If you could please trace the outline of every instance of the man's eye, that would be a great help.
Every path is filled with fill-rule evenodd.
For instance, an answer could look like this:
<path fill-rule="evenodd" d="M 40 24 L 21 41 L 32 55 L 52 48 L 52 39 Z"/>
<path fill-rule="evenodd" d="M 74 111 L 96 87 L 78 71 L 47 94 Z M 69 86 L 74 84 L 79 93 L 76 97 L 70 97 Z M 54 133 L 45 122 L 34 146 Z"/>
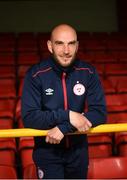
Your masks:
<path fill-rule="evenodd" d="M 64 43 L 60 42 L 55 42 L 56 45 L 62 45 Z"/>
<path fill-rule="evenodd" d="M 73 42 L 68 43 L 71 45 L 75 45 L 77 43 L 75 41 Z"/>

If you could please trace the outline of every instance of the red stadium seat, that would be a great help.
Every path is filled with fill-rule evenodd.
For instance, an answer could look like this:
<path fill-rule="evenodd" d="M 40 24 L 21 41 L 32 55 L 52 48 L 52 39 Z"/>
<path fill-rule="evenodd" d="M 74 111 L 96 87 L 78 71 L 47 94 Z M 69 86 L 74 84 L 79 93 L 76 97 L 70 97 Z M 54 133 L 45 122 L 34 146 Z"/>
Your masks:
<path fill-rule="evenodd" d="M 0 141 L 0 151 L 2 155 L 2 151 L 4 154 L 4 150 L 9 151 L 7 150 L 12 150 L 14 152 L 16 152 L 16 142 L 14 138 L 2 138 L 1 136 Z M 12 158 L 13 160 L 13 161 L 6 161 L 6 163 L 14 164 L 14 162 L 14 154 Z M 4 162 L 4 155 L 2 160 L 2 156 L 1 155 L 0 162 L 3 160 Z M 13 152 L 9 153 L 11 154 Z"/>
<path fill-rule="evenodd" d="M 108 113 L 108 118 L 107 122 L 110 123 L 124 123 L 122 122 L 126 123 L 127 121 L 127 112 L 111 112 L 113 113 Z"/>
<path fill-rule="evenodd" d="M 2 117 L 8 118 L 12 118 L 13 119 L 14 118 L 15 104 L 15 100 L 14 99 L 10 99 L 6 98 L 8 99 L 1 99 L 0 102 L 0 119 L 1 117 L 4 118 Z"/>
<path fill-rule="evenodd" d="M 0 53 L 1 53 L 5 52 L 3 53 L 8 52 L 15 53 L 16 49 L 15 48 L 15 44 L 11 44 L 7 42 L 4 43 L 0 42 Z"/>
<path fill-rule="evenodd" d="M 104 76 L 105 71 L 105 67 L 104 64 L 94 63 L 92 63 L 95 68 L 96 68 L 98 73 L 100 74 L 98 75 Z"/>
<path fill-rule="evenodd" d="M 0 179 L 8 179 L 12 178 L 13 179 L 17 179 L 16 166 L 16 143 L 14 138 L 0 138 Z"/>
<path fill-rule="evenodd" d="M 0 42 L 5 43 L 3 42 L 10 44 L 14 44 L 16 40 L 16 34 L 12 32 L 0 32 Z"/>
<path fill-rule="evenodd" d="M 125 50 L 121 51 L 118 51 L 116 52 L 117 54 L 118 61 L 122 63 L 122 62 L 126 63 L 127 61 L 127 51 Z"/>
<path fill-rule="evenodd" d="M 118 153 L 117 151 L 117 153 L 121 156 L 126 156 L 127 158 L 127 132 L 118 132 L 120 133 L 115 133 L 115 141 Z"/>
<path fill-rule="evenodd" d="M 105 93 L 110 93 L 108 94 L 115 93 L 116 93 L 115 85 L 114 87 L 113 84 L 108 80 L 110 79 L 106 78 L 100 77 L 102 85 L 103 88 Z"/>
<path fill-rule="evenodd" d="M 77 57 L 82 60 L 83 60 L 87 62 L 94 62 L 94 53 L 90 51 L 91 52 L 87 51 L 87 52 L 82 51 L 78 51 Z"/>
<path fill-rule="evenodd" d="M 15 59 L 14 54 L 10 53 L 5 53 L 3 54 L 4 53 L 0 54 L 0 65 L 15 65 Z"/>
<path fill-rule="evenodd" d="M 84 43 L 84 49 L 85 47 L 86 51 L 91 50 L 105 50 L 106 48 L 106 46 L 102 43 L 103 42 L 96 39 L 91 39 L 89 40 L 85 40 Z"/>
<path fill-rule="evenodd" d="M 18 52 L 37 52 L 38 50 L 36 37 L 34 33 L 32 32 L 22 32 L 18 34 L 18 43 L 17 48 Z"/>
<path fill-rule="evenodd" d="M 109 63 L 111 64 L 106 64 L 105 67 L 105 71 L 106 75 L 127 75 L 127 64 L 123 63 L 125 64 L 121 63 L 113 64 Z"/>
<path fill-rule="evenodd" d="M 1 88 L 0 89 L 0 98 L 16 98 L 16 93 L 15 80 L 13 79 L 0 79 L 0 87 L 3 87 Z"/>
<path fill-rule="evenodd" d="M 24 78 L 25 75 L 27 71 L 31 66 L 32 65 L 19 65 L 18 68 L 18 78 L 21 79 L 19 78 Z"/>
<path fill-rule="evenodd" d="M 18 178 L 17 175 L 16 168 L 12 166 L 8 166 L 0 165 L 0 179 L 17 179 Z"/>
<path fill-rule="evenodd" d="M 12 129 L 14 125 L 14 120 L 11 118 L 0 118 L 0 129 Z"/>
<path fill-rule="evenodd" d="M 89 157 L 91 158 L 95 158 L 108 157 L 112 156 L 112 136 L 109 134 L 89 134 L 88 136 L 89 152 Z"/>
<path fill-rule="evenodd" d="M 113 55 L 112 53 L 108 53 L 104 51 L 98 51 L 100 52 L 95 52 L 95 62 L 98 63 L 112 63 L 117 62 L 117 60 Z"/>
<path fill-rule="evenodd" d="M 115 88 L 118 93 L 127 93 L 127 82 L 126 84 L 127 80 L 127 76 L 111 76 L 108 78 L 111 83 Z"/>
<path fill-rule="evenodd" d="M 38 54 L 36 53 L 34 53 L 30 52 L 32 53 L 26 52 L 28 53 L 19 53 L 18 57 L 17 62 L 19 65 L 23 65 L 30 64 L 31 65 L 39 62 L 40 58 Z"/>
<path fill-rule="evenodd" d="M 109 95 L 110 94 L 106 95 L 106 101 L 108 113 L 109 111 L 110 113 L 113 112 L 122 112 L 127 111 L 127 94 L 115 94 Z"/>
<path fill-rule="evenodd" d="M 1 65 L 0 67 L 0 71 L 1 73 L 0 78 L 16 78 L 16 71 L 15 66 L 13 66 Z"/>
<path fill-rule="evenodd" d="M 88 179 L 114 179 L 127 178 L 127 172 L 126 168 L 127 162 L 127 158 L 125 157 L 112 157 L 108 158 L 91 158 L 90 161 L 88 176 Z"/>
<path fill-rule="evenodd" d="M 32 157 L 32 153 L 34 145 L 33 137 L 22 137 L 24 138 L 20 138 L 19 145 L 19 150 L 22 164 L 23 178 L 24 179 L 30 179 L 37 178 L 36 174 L 36 170 Z"/>

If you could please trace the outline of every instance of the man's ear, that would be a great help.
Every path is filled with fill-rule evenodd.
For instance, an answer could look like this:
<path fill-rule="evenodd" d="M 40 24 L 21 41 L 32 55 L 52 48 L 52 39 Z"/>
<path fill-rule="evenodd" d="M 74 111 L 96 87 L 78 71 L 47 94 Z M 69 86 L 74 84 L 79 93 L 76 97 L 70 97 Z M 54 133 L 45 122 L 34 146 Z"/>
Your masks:
<path fill-rule="evenodd" d="M 54 52 L 52 50 L 52 43 L 49 39 L 47 42 L 48 51 L 49 49 L 50 53 Z"/>

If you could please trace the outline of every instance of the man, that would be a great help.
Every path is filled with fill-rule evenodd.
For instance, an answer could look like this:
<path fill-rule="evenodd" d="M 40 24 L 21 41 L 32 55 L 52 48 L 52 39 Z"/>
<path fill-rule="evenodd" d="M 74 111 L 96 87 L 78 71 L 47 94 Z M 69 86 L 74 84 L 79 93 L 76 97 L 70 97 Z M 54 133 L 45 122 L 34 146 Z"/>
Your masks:
<path fill-rule="evenodd" d="M 78 60 L 76 56 L 78 49 L 77 35 L 75 30 L 70 26 L 66 24 L 60 24 L 52 30 L 50 39 L 47 43 L 48 49 L 52 56 L 48 59 L 43 61 L 29 69 L 25 78 L 22 99 L 22 115 L 25 128 L 32 128 L 44 130 L 49 130 L 46 137 L 35 137 L 35 145 L 33 153 L 33 159 L 37 168 L 38 177 L 48 179 L 52 178 L 57 179 L 83 179 L 87 178 L 88 165 L 89 161 L 88 152 L 88 146 L 87 137 L 85 133 L 87 131 L 92 127 L 93 127 L 106 122 L 106 108 L 104 95 L 98 75 L 94 67 L 83 61 Z M 83 132 L 79 135 L 66 135 L 71 132 L 71 133 L 76 131 Z M 86 101 L 88 110 L 86 112 Z"/>

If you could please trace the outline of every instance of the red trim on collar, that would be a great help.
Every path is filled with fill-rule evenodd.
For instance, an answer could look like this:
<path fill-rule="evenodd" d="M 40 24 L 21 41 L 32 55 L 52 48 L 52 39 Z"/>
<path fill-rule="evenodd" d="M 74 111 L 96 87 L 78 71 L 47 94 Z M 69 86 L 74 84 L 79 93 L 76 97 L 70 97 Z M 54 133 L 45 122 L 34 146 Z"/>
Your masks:
<path fill-rule="evenodd" d="M 48 71 L 52 69 L 52 67 L 49 67 L 49 68 L 42 70 L 37 71 L 33 76 L 34 77 L 36 77 L 38 74 L 47 72 Z"/>
<path fill-rule="evenodd" d="M 79 70 L 88 70 L 90 74 L 93 74 L 93 71 L 90 70 L 90 68 L 79 68 L 75 67 L 74 66 L 75 70 L 81 71 Z"/>

